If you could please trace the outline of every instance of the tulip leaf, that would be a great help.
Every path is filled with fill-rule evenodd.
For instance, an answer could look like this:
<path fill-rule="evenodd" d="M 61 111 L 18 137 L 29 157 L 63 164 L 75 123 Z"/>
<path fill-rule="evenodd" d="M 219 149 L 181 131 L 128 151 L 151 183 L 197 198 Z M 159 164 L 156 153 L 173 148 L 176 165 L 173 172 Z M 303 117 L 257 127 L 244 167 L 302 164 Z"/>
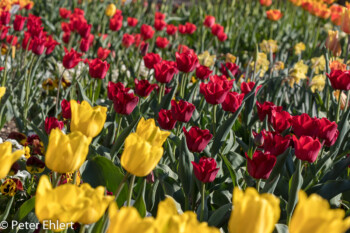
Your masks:
<path fill-rule="evenodd" d="M 18 210 L 15 216 L 15 219 L 19 221 L 23 220 L 31 211 L 33 211 L 35 204 L 35 197 L 32 197 L 32 198 L 23 203 L 19 209 Z"/>
<path fill-rule="evenodd" d="M 274 233 L 289 233 L 288 226 L 283 224 L 275 224 L 275 229 Z"/>
<path fill-rule="evenodd" d="M 175 79 L 174 82 L 175 83 L 171 90 L 168 94 L 164 95 L 161 102 L 161 105 L 160 105 L 162 109 L 169 109 L 170 107 L 171 101 L 174 97 L 176 93 L 178 86 L 178 79 Z"/>
<path fill-rule="evenodd" d="M 298 193 L 301 188 L 303 182 L 303 178 L 301 173 L 302 171 L 301 166 L 302 168 L 301 162 L 302 161 L 298 159 L 297 163 L 297 167 L 290 181 L 290 187 L 288 200 L 287 209 L 287 222 L 289 222 L 291 216 L 298 201 Z"/>
<path fill-rule="evenodd" d="M 146 180 L 147 179 L 143 178 L 144 179 L 142 184 L 142 188 L 139 193 L 137 198 L 133 206 L 137 209 L 141 217 L 145 217 L 147 212 L 146 207 L 145 198 Z"/>
<path fill-rule="evenodd" d="M 87 101 L 91 106 L 92 104 L 90 100 L 86 95 L 85 91 L 80 82 L 77 80 L 78 88 L 79 92 L 78 93 L 79 99 Z"/>
<path fill-rule="evenodd" d="M 232 209 L 232 203 L 228 203 L 224 205 L 215 210 L 210 217 L 208 221 L 208 225 L 212 226 L 219 227 L 228 220 Z"/>
<path fill-rule="evenodd" d="M 179 156 L 179 165 L 178 170 L 179 178 L 183 186 L 184 191 L 186 195 L 190 195 L 191 186 L 193 185 L 192 182 L 192 178 L 193 168 L 191 162 L 192 161 L 194 161 L 194 157 L 192 153 L 188 150 L 185 137 L 183 137 L 182 140 L 180 150 L 181 152 Z"/>
<path fill-rule="evenodd" d="M 333 169 L 327 173 L 325 175 L 321 180 L 321 181 L 319 182 L 324 183 L 329 180 L 334 180 L 338 177 L 340 177 L 342 172 L 344 172 L 346 168 L 350 165 L 350 156 L 343 159 L 335 164 Z"/>
<path fill-rule="evenodd" d="M 315 193 L 315 192 L 324 198 L 328 200 L 329 200 L 341 193 L 345 192 L 350 190 L 350 180 L 331 180 L 333 181 L 329 181 L 323 184 L 319 184 L 308 190 L 307 191 L 308 194 Z"/>
<path fill-rule="evenodd" d="M 340 148 L 346 135 L 349 131 L 349 120 L 348 122 L 350 111 L 350 107 L 344 115 L 343 115 L 341 120 L 338 124 L 339 135 L 335 143 L 331 148 L 330 151 L 331 151 L 331 155 L 330 157 L 334 159 L 338 154 Z"/>

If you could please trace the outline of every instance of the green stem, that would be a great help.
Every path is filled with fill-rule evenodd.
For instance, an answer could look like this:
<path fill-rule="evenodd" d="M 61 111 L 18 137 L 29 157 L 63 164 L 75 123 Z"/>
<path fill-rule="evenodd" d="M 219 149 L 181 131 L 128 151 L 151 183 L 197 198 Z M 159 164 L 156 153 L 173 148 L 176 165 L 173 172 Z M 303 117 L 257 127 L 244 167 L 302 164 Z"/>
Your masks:
<path fill-rule="evenodd" d="M 115 201 L 116 201 L 120 194 L 120 193 L 124 186 L 126 181 L 130 175 L 130 173 L 126 173 L 123 178 L 119 185 L 118 186 L 117 190 L 115 192 Z"/>
<path fill-rule="evenodd" d="M 350 91 L 349 89 L 347 92 L 347 97 L 344 109 L 344 112 L 346 112 L 348 108 L 349 103 Z"/>
<path fill-rule="evenodd" d="M 217 105 L 213 105 L 213 133 L 214 137 L 216 133 L 216 117 Z"/>
<path fill-rule="evenodd" d="M 256 189 L 259 194 L 260 188 L 261 178 L 260 180 L 259 178 L 256 182 Z"/>
<path fill-rule="evenodd" d="M 340 112 L 341 104 L 341 100 L 342 90 L 338 90 L 341 92 L 339 92 L 338 103 L 336 115 L 336 123 L 340 122 L 339 121 Z"/>
<path fill-rule="evenodd" d="M 8 216 L 14 200 L 15 196 L 12 196 L 10 200 L 7 204 L 5 211 L 0 220 L 0 222 L 4 221 L 6 220 Z"/>
<path fill-rule="evenodd" d="M 133 188 L 135 180 L 135 175 L 132 175 L 131 178 L 129 189 L 128 193 L 127 206 L 130 206 L 131 200 L 132 198 Z"/>
<path fill-rule="evenodd" d="M 116 118 L 119 118 L 117 120 L 118 124 L 116 134 L 115 141 L 116 141 L 119 135 L 121 129 L 122 119 L 123 119 L 122 115 L 117 114 Z"/>
<path fill-rule="evenodd" d="M 28 72 L 27 74 L 26 72 L 26 87 L 25 91 L 26 89 L 25 103 L 25 107 L 24 118 L 27 119 L 29 107 L 28 104 L 29 106 L 28 100 L 29 102 L 30 85 L 31 78 L 30 78 L 33 67 L 34 61 L 33 54 L 32 56 L 32 60 L 29 71 Z"/>
<path fill-rule="evenodd" d="M 163 95 L 165 88 L 165 84 L 162 83 L 160 87 L 159 94 L 158 102 L 160 105 L 162 98 L 162 97 L 164 94 Z"/>
<path fill-rule="evenodd" d="M 58 106 L 60 102 L 59 99 L 60 92 L 60 88 L 62 81 L 63 75 L 66 70 L 65 68 L 60 76 L 59 83 L 57 89 L 56 103 L 55 112 L 57 116 L 58 114 Z"/>
<path fill-rule="evenodd" d="M 200 217 L 200 221 L 203 221 L 204 210 L 205 198 L 205 184 L 206 183 L 202 182 L 201 187 L 202 187 L 201 194 L 201 204 Z"/>
<path fill-rule="evenodd" d="M 83 223 L 80 228 L 80 229 L 79 233 L 85 233 L 85 226 Z"/>

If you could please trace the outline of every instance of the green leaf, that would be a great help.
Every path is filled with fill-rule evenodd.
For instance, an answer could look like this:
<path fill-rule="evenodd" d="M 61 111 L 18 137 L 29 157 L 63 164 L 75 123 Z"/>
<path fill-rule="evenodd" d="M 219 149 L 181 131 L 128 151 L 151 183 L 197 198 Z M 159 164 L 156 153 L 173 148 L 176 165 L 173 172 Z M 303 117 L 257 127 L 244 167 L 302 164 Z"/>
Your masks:
<path fill-rule="evenodd" d="M 225 222 L 228 220 L 232 209 L 232 203 L 228 203 L 215 210 L 210 217 L 208 221 L 208 224 L 211 226 L 219 227 Z"/>
<path fill-rule="evenodd" d="M 192 178 L 193 168 L 191 162 L 192 161 L 194 161 L 194 157 L 192 153 L 188 150 L 185 137 L 183 137 L 181 143 L 179 159 L 179 166 L 178 170 L 179 178 L 183 186 L 186 195 L 190 195 L 191 186 L 193 185 L 192 182 Z"/>
<path fill-rule="evenodd" d="M 290 187 L 288 200 L 287 209 L 287 221 L 289 222 L 291 216 L 298 201 L 298 193 L 301 187 L 303 182 L 303 178 L 301 173 L 302 171 L 301 166 L 302 168 L 301 162 L 298 158 L 297 164 L 297 168 L 290 181 L 291 186 Z"/>
<path fill-rule="evenodd" d="M 289 233 L 288 226 L 283 224 L 275 224 L 275 228 L 274 233 Z"/>
<path fill-rule="evenodd" d="M 311 189 L 307 190 L 307 193 L 310 194 L 316 192 L 321 196 L 326 199 L 329 200 L 334 197 L 341 193 L 345 192 L 350 190 L 350 180 L 336 180 L 332 181 L 329 181 L 324 184 L 321 184 L 317 185 Z"/>
<path fill-rule="evenodd" d="M 137 198 L 134 204 L 134 206 L 138 211 L 141 216 L 141 217 L 145 217 L 147 212 L 146 207 L 145 198 L 146 180 L 145 178 L 142 185 L 142 188 L 139 193 Z"/>
<path fill-rule="evenodd" d="M 23 203 L 16 213 L 15 218 L 16 220 L 20 221 L 22 220 L 34 209 L 35 205 L 35 197 L 32 197 L 32 198 Z"/>

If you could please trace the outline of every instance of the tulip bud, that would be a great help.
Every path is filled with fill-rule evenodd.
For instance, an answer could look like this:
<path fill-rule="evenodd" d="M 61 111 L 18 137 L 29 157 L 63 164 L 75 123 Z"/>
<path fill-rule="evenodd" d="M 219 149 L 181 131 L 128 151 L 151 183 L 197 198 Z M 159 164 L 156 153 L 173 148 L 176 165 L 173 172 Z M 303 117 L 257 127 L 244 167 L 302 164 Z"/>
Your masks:
<path fill-rule="evenodd" d="M 264 138 L 261 132 L 255 136 L 254 139 L 254 144 L 259 147 L 264 145 Z"/>

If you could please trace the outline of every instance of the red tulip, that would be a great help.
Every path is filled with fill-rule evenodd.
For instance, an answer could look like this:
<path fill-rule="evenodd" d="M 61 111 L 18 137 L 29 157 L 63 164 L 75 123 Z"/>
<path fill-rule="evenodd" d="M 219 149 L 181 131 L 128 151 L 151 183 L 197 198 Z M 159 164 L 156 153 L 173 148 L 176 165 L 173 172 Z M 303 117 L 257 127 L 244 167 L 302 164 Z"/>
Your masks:
<path fill-rule="evenodd" d="M 163 37 L 157 37 L 156 42 L 156 46 L 160 48 L 166 48 L 169 43 L 169 40 L 167 38 Z"/>
<path fill-rule="evenodd" d="M 260 4 L 263 6 L 267 6 L 267 7 L 271 5 L 272 4 L 272 0 L 260 0 Z"/>
<path fill-rule="evenodd" d="M 71 32 L 64 32 L 62 37 L 62 41 L 67 44 L 69 43 L 70 39 Z"/>
<path fill-rule="evenodd" d="M 65 99 L 63 99 L 61 103 L 62 115 L 62 117 L 66 119 L 70 119 L 71 117 L 71 111 L 70 102 Z"/>
<path fill-rule="evenodd" d="M 110 30 L 114 31 L 118 31 L 120 30 L 122 26 L 123 18 L 121 15 L 116 15 L 110 19 L 110 21 L 109 26 Z"/>
<path fill-rule="evenodd" d="M 206 101 L 209 103 L 214 105 L 223 103 L 227 95 L 232 88 L 233 86 L 233 80 L 228 81 L 225 76 L 219 76 L 215 75 L 210 77 L 210 81 L 207 84 L 203 83 L 200 84 L 200 93 L 204 95 Z"/>
<path fill-rule="evenodd" d="M 43 52 L 45 48 L 46 40 L 45 38 L 34 38 L 32 41 L 32 52 L 37 55 L 41 55 Z"/>
<path fill-rule="evenodd" d="M 284 153 L 289 146 L 290 145 L 291 137 L 290 135 L 287 135 L 283 137 L 282 135 L 272 132 L 268 132 L 264 130 L 263 129 L 262 133 L 264 141 L 263 146 L 265 152 L 268 152 L 276 156 L 280 155 L 280 154 Z"/>
<path fill-rule="evenodd" d="M 89 73 L 92 78 L 100 79 L 104 79 L 106 75 L 108 70 L 109 70 L 110 64 L 109 64 L 105 61 L 103 61 L 98 58 L 96 58 L 89 62 Z"/>
<path fill-rule="evenodd" d="M 325 144 L 328 146 L 332 146 L 335 142 L 338 136 L 339 132 L 337 128 L 338 128 L 338 126 L 336 122 L 330 122 L 327 118 L 323 118 L 319 120 L 319 125 L 317 137 L 320 139 L 321 139 L 325 140 Z"/>
<path fill-rule="evenodd" d="M 134 109 L 136 106 L 139 100 L 139 98 L 132 93 L 123 92 L 119 92 L 114 96 L 113 100 L 114 108 L 116 112 L 120 114 L 127 115 L 131 114 Z"/>
<path fill-rule="evenodd" d="M 64 123 L 62 121 L 58 121 L 58 119 L 54 117 L 47 117 L 45 120 L 45 130 L 47 134 L 50 134 L 51 130 L 57 128 L 59 128 L 61 131 L 64 126 Z"/>
<path fill-rule="evenodd" d="M 214 158 L 211 158 L 201 157 L 199 163 L 195 163 L 194 161 L 191 162 L 193 166 L 193 170 L 195 175 L 198 180 L 204 183 L 214 182 L 212 181 L 214 181 L 219 170 L 219 168 L 217 168 L 217 164 Z"/>
<path fill-rule="evenodd" d="M 143 40 L 147 40 L 152 38 L 154 34 L 154 31 L 152 27 L 148 25 L 144 24 L 141 26 L 141 30 L 140 32 L 143 39 Z"/>
<path fill-rule="evenodd" d="M 186 26 L 184 25 L 180 25 L 182 24 L 178 25 L 178 29 L 181 34 L 186 34 Z"/>
<path fill-rule="evenodd" d="M 291 122 L 292 128 L 295 135 L 299 137 L 304 136 L 302 135 L 307 136 L 316 137 L 318 133 L 319 125 L 319 120 L 316 118 L 311 118 L 308 114 L 304 113 L 302 114 L 297 116 L 293 116 Z"/>
<path fill-rule="evenodd" d="M 186 29 L 186 33 L 189 34 L 193 34 L 196 30 L 197 29 L 196 25 L 188 22 L 187 21 L 185 25 Z"/>
<path fill-rule="evenodd" d="M 30 33 L 26 32 L 24 33 L 24 37 L 22 41 L 22 49 L 26 50 L 28 50 L 26 49 L 31 50 L 32 46 L 32 39 Z M 0 38 L 1 40 L 1 35 Z"/>
<path fill-rule="evenodd" d="M 242 104 L 244 98 L 244 94 L 240 94 L 236 92 L 229 92 L 226 97 L 224 101 L 223 103 L 222 101 L 222 107 L 224 111 L 228 111 L 234 113 L 237 111 Z"/>
<path fill-rule="evenodd" d="M 64 8 L 60 8 L 59 11 L 59 15 L 60 13 L 61 18 L 66 19 L 70 17 L 71 13 L 71 11 Z"/>
<path fill-rule="evenodd" d="M 77 52 L 72 48 L 68 53 L 68 51 L 65 47 L 65 54 L 62 61 L 63 65 L 66 69 L 71 69 L 75 67 L 81 61 L 83 60 L 81 58 L 82 54 Z"/>
<path fill-rule="evenodd" d="M 0 20 L 1 18 L 1 23 L 4 25 L 8 25 L 10 23 L 11 17 L 11 13 L 8 11 L 2 11 L 1 13 Z"/>
<path fill-rule="evenodd" d="M 278 112 L 282 111 L 284 109 L 280 106 L 275 106 L 274 103 L 270 102 L 267 101 L 262 104 L 257 101 L 256 103 L 257 107 L 258 116 L 260 120 L 260 121 L 264 121 L 264 120 L 267 115 L 270 122 L 271 120 L 271 116 L 272 110 L 276 110 Z"/>
<path fill-rule="evenodd" d="M 131 46 L 135 41 L 134 36 L 127 33 L 126 32 L 123 36 L 122 41 L 122 45 L 127 48 Z"/>
<path fill-rule="evenodd" d="M 211 33 L 216 36 L 221 33 L 224 32 L 224 27 L 219 24 L 214 24 L 211 28 Z"/>
<path fill-rule="evenodd" d="M 219 32 L 217 35 L 218 40 L 224 42 L 222 41 L 226 41 L 228 37 L 226 33 L 224 32 Z"/>
<path fill-rule="evenodd" d="M 181 122 L 187 122 L 190 120 L 195 109 L 195 106 L 191 103 L 181 100 L 178 102 L 174 100 L 171 100 L 171 108 L 172 114 L 174 119 Z"/>
<path fill-rule="evenodd" d="M 191 72 L 199 66 L 197 55 L 194 52 L 190 51 L 183 51 L 181 54 L 177 52 L 176 51 L 175 57 L 176 55 L 176 61 L 178 70 L 183 71 L 181 72 L 187 73 Z"/>
<path fill-rule="evenodd" d="M 177 29 L 177 27 L 176 26 L 172 24 L 168 24 L 166 29 L 166 33 L 169 35 L 174 35 L 176 33 Z"/>
<path fill-rule="evenodd" d="M 244 94 L 248 94 L 250 91 L 251 93 L 251 91 L 255 85 L 255 82 L 242 82 L 241 85 L 241 92 Z M 255 96 L 259 90 L 262 86 L 263 85 L 259 85 L 256 90 L 255 92 Z"/>
<path fill-rule="evenodd" d="M 197 152 L 199 153 L 203 151 L 210 141 L 212 138 L 213 136 L 208 129 L 203 130 L 196 126 L 193 126 L 187 133 L 187 131 L 185 127 L 183 127 L 183 131 L 185 135 L 188 149 L 192 152 Z"/>
<path fill-rule="evenodd" d="M 177 121 L 173 118 L 171 110 L 161 109 L 158 114 L 158 123 L 162 129 L 169 130 L 175 129 L 174 128 Z"/>
<path fill-rule="evenodd" d="M 166 16 L 164 16 L 166 15 L 160 12 L 156 12 L 155 15 L 155 20 L 164 20 Z"/>
<path fill-rule="evenodd" d="M 210 15 L 207 15 L 205 18 L 204 23 L 203 21 L 203 25 L 209 28 L 211 28 L 215 23 L 215 17 Z"/>
<path fill-rule="evenodd" d="M 82 52 L 87 52 L 92 44 L 92 41 L 88 38 L 83 38 L 80 43 L 80 47 L 79 47 Z M 93 37 L 92 33 L 91 36 Z"/>
<path fill-rule="evenodd" d="M 201 65 L 199 65 L 196 69 L 196 77 L 202 80 L 204 80 L 208 78 L 211 74 L 214 71 L 211 71 L 208 67 Z"/>
<path fill-rule="evenodd" d="M 322 146 L 318 139 L 313 139 L 312 137 L 308 136 L 302 136 L 298 139 L 294 134 L 293 137 L 294 146 L 295 150 L 295 154 L 297 158 L 303 161 L 307 161 L 311 163 L 315 162 Z"/>
<path fill-rule="evenodd" d="M 220 69 L 221 73 L 228 77 L 229 77 L 228 70 L 227 72 L 226 68 L 231 72 L 232 76 L 235 76 L 238 72 L 239 74 L 239 68 L 235 63 L 227 62 L 225 64 L 221 64 L 221 68 Z"/>
<path fill-rule="evenodd" d="M 97 55 L 99 59 L 104 60 L 107 58 L 111 51 L 109 49 L 105 49 L 101 47 L 99 47 L 97 51 Z"/>
<path fill-rule="evenodd" d="M 128 26 L 133 27 L 135 27 L 137 25 L 138 21 L 138 19 L 130 17 L 128 17 L 127 20 Z"/>
<path fill-rule="evenodd" d="M 268 152 L 264 153 L 261 151 L 256 150 L 258 151 L 255 151 L 251 160 L 249 157 L 246 152 L 247 164 L 247 168 L 248 172 L 253 178 L 258 179 L 268 179 L 272 171 L 272 170 L 276 163 L 276 157 Z"/>
<path fill-rule="evenodd" d="M 7 43 L 13 46 L 15 46 L 16 45 L 18 40 L 17 36 L 11 35 L 7 35 L 6 38 Z"/>
<path fill-rule="evenodd" d="M 131 89 L 129 88 L 125 88 L 123 84 L 124 83 L 118 82 L 119 83 L 114 83 L 110 81 L 108 83 L 108 88 L 107 86 L 108 91 L 107 93 L 108 99 L 113 100 L 117 93 L 122 92 L 127 92 Z"/>
<path fill-rule="evenodd" d="M 291 123 L 292 117 L 287 111 L 280 111 L 272 110 L 271 115 L 271 119 L 273 127 L 276 132 L 281 133 L 285 130 L 291 127 Z"/>
<path fill-rule="evenodd" d="M 9 26 L 0 25 L 0 40 L 4 40 L 6 37 L 8 32 Z"/>
<path fill-rule="evenodd" d="M 78 29 L 79 35 L 83 38 L 88 38 L 90 34 L 92 25 L 90 24 L 85 23 L 85 24 L 80 25 L 80 27 Z"/>
<path fill-rule="evenodd" d="M 159 54 L 153 53 L 147 53 L 143 58 L 145 66 L 149 69 L 153 69 L 155 64 L 161 63 L 162 59 Z"/>
<path fill-rule="evenodd" d="M 142 80 L 134 79 L 135 87 L 135 93 L 138 95 L 142 97 L 147 97 L 157 86 L 157 84 L 150 84 L 148 80 Z"/>
<path fill-rule="evenodd" d="M 15 18 L 14 22 L 13 23 L 13 27 L 15 31 L 21 31 L 23 29 L 25 22 L 27 18 L 20 15 L 16 15 Z"/>
<path fill-rule="evenodd" d="M 59 43 L 55 40 L 51 37 L 53 36 L 48 36 L 45 44 L 46 50 L 45 54 L 48 55 L 52 53 L 56 46 L 57 45 L 59 45 Z"/>
<path fill-rule="evenodd" d="M 159 31 L 163 30 L 166 26 L 167 25 L 165 21 L 161 20 L 155 20 L 154 24 L 154 28 L 158 31 Z"/>
<path fill-rule="evenodd" d="M 161 83 L 168 83 L 173 79 L 174 75 L 178 73 L 178 71 L 175 64 L 171 61 L 166 61 L 164 60 L 154 65 L 155 77 L 156 80 Z"/>
<path fill-rule="evenodd" d="M 350 90 L 350 71 L 332 70 L 331 69 L 331 73 L 327 75 L 330 81 L 333 88 L 333 89 L 340 90 Z"/>

